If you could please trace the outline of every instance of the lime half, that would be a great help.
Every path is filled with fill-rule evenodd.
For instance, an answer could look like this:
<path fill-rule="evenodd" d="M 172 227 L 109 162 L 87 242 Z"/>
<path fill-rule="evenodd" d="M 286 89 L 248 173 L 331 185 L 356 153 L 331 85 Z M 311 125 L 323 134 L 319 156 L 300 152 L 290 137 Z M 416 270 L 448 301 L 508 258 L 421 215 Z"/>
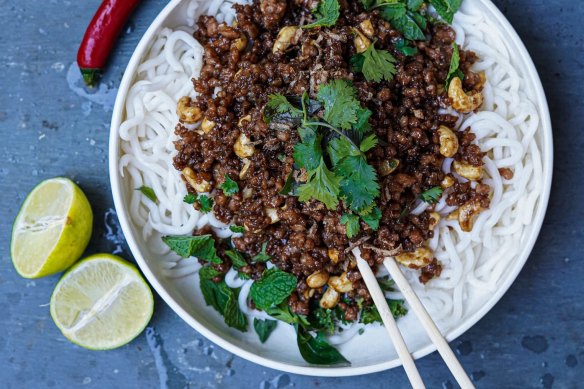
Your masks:
<path fill-rule="evenodd" d="M 74 263 L 82 254 L 90 240 L 93 220 L 92 210 L 86 197 L 79 187 L 69 179 L 63 178 L 53 178 L 41 182 L 27 197 L 13 225 L 11 245 L 11 255 L 15 268 L 20 275 L 27 278 L 36 278 L 64 271 Z"/>
<path fill-rule="evenodd" d="M 151 318 L 153 311 L 153 295 L 148 285 L 135 267 L 117 256 L 106 254 L 97 254 L 84 259 L 71 268 L 61 279 L 54 290 L 50 303 L 50 309 L 52 318 L 65 337 L 74 343 L 89 349 L 102 350 L 117 348 L 129 342 L 141 333 Z"/>

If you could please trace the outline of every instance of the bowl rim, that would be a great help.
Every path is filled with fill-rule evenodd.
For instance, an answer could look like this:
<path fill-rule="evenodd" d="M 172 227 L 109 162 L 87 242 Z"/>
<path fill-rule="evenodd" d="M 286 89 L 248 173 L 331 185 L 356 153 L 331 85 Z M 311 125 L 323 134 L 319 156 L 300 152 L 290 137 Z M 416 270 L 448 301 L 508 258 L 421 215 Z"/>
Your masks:
<path fill-rule="evenodd" d="M 205 337 L 222 348 L 240 357 L 266 367 L 296 374 L 327 377 L 337 377 L 363 375 L 387 370 L 401 365 L 400 359 L 396 359 L 371 365 L 354 367 L 333 367 L 299 366 L 273 360 L 253 353 L 231 343 L 208 329 L 193 317 L 168 293 L 142 255 L 134 235 L 132 223 L 124 207 L 118 163 L 120 156 L 120 146 L 119 127 L 124 116 L 125 103 L 129 90 L 132 85 L 137 68 L 153 37 L 163 25 L 166 19 L 183 0 L 171 0 L 157 16 L 146 31 L 136 47 L 126 68 L 117 93 L 111 121 L 109 144 L 109 170 L 111 189 L 115 207 L 124 236 L 138 265 L 152 287 L 180 318 Z M 553 144 L 551 119 L 547 101 L 541 80 L 529 53 L 515 30 L 499 9 L 489 0 L 476 0 L 488 9 L 500 24 L 501 29 L 519 50 L 516 54 L 527 66 L 525 76 L 534 87 L 536 102 L 540 116 L 543 135 L 542 149 L 543 165 L 543 190 L 534 219 L 533 228 L 519 255 L 519 259 L 508 274 L 506 280 L 482 307 L 446 334 L 445 338 L 450 342 L 457 338 L 473 326 L 481 319 L 497 304 L 513 283 L 524 266 L 539 236 L 549 202 L 552 181 L 553 165 Z M 412 354 L 415 359 L 422 358 L 437 349 L 432 343 Z"/>

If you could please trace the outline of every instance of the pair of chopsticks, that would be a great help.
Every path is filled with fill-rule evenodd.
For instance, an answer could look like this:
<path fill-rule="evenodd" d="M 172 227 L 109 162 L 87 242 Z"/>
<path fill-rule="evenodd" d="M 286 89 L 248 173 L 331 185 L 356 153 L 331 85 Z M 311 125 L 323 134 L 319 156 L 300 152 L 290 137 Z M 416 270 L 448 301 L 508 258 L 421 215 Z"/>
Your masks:
<path fill-rule="evenodd" d="M 384 265 L 398 288 L 416 315 L 456 380 L 462 389 L 474 388 L 474 386 L 450 347 L 431 318 L 393 258 L 389 257 L 384 260 Z M 375 276 L 367 262 L 363 259 L 359 247 L 352 250 L 356 258 L 359 270 L 377 308 L 387 331 L 403 364 L 405 371 L 414 389 L 425 388 L 424 384 L 387 303 L 385 296 L 379 285 Z"/>

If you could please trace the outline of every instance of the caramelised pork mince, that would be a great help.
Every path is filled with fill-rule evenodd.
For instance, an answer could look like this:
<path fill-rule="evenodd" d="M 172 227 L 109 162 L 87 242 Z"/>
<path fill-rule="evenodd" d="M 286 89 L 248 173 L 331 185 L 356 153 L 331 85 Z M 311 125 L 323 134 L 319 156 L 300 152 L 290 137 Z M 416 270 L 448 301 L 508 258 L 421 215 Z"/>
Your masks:
<path fill-rule="evenodd" d="M 192 82 L 198 97 L 179 101 L 175 167 L 182 172 L 194 207 L 215 216 L 239 234 L 229 240 L 215 240 L 218 260 L 213 264 L 215 282 L 234 265 L 241 277 L 263 281 L 267 261 L 295 277 L 296 287 L 285 300 L 293 314 L 309 317 L 333 309 L 346 321 L 362 320 L 370 311 L 372 302 L 350 250 L 358 245 L 370 265 L 381 263 L 386 255 L 393 255 L 403 265 L 420 270 L 421 283 L 440 275 L 441 266 L 427 245 L 441 217 L 433 210 L 440 197 L 459 209 L 447 217 L 458 218 L 462 229 L 470 232 L 474 216 L 489 206 L 490 187 L 481 183 L 483 155 L 471 130 L 460 132 L 454 128 L 458 117 L 444 113 L 451 109 L 467 114 L 481 107 L 484 76 L 469 70 L 477 56 L 456 46 L 454 29 L 431 14 L 423 1 L 413 2 L 414 27 L 376 1 L 255 0 L 252 5 L 234 5 L 238 15 L 233 26 L 218 23 L 213 16 L 201 16 L 195 37 L 204 47 L 204 63 L 200 76 Z M 444 175 L 442 168 L 445 158 L 453 158 L 453 174 Z M 430 204 L 427 210 L 417 215 L 410 213 L 421 200 Z M 451 14 L 439 14 L 445 19 L 453 19 Z M 195 231 L 193 235 L 203 235 L 208 231 Z"/>

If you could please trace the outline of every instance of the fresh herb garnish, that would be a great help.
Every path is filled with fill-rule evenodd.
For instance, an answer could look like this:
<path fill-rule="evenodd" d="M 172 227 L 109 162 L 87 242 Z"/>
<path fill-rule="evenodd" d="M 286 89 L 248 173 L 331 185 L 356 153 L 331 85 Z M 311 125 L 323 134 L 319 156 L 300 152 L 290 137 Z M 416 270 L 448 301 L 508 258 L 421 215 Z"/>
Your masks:
<path fill-rule="evenodd" d="M 318 331 L 314 338 L 307 329 L 300 325 L 296 325 L 297 335 L 297 341 L 300 352 L 305 361 L 315 364 L 323 365 L 346 364 L 350 363 L 332 346 L 326 341 L 323 332 Z"/>
<path fill-rule="evenodd" d="M 222 275 L 220 272 L 211 266 L 203 266 L 199 271 L 199 276 L 200 278 L 209 279 L 209 280 Z"/>
<path fill-rule="evenodd" d="M 268 320 L 270 319 L 264 320 L 254 318 L 253 325 L 256 332 L 261 342 L 262 343 L 266 343 L 265 342 L 269 337 L 272 332 L 276 329 L 277 325 L 277 320 Z"/>
<path fill-rule="evenodd" d="M 320 163 L 317 168 L 308 173 L 308 182 L 300 186 L 298 190 L 299 198 L 301 202 L 307 201 L 312 198 L 322 202 L 330 209 L 335 209 L 338 203 L 338 198 L 340 190 L 340 178 L 330 171 L 321 157 Z"/>
<path fill-rule="evenodd" d="M 395 282 L 387 276 L 382 278 L 377 278 L 377 281 L 382 290 L 387 291 L 394 291 Z"/>
<path fill-rule="evenodd" d="M 255 256 L 252 259 L 253 262 L 265 262 L 270 261 L 271 257 L 266 251 L 268 243 L 268 241 L 265 241 L 262 245 L 261 251 Z"/>
<path fill-rule="evenodd" d="M 197 197 L 195 194 L 189 193 L 188 194 L 184 196 L 183 201 L 184 202 L 188 204 L 193 204 L 196 202 L 197 198 Z"/>
<path fill-rule="evenodd" d="M 425 202 L 430 204 L 434 204 L 438 202 L 443 192 L 442 188 L 438 186 L 437 186 L 427 190 L 420 195 L 420 199 Z"/>
<path fill-rule="evenodd" d="M 450 83 L 454 77 L 458 77 L 461 81 L 464 80 L 464 73 L 459 69 L 460 61 L 460 56 L 458 46 L 455 42 L 452 43 L 453 51 L 449 69 L 445 85 L 446 90 L 448 90 Z"/>
<path fill-rule="evenodd" d="M 233 265 L 236 270 L 242 267 L 244 267 L 248 265 L 245 259 L 242 254 L 238 251 L 234 249 L 230 250 L 225 250 L 225 255 L 231 260 Z"/>
<path fill-rule="evenodd" d="M 379 228 L 379 225 L 382 215 L 381 211 L 379 207 L 374 207 L 366 213 L 362 214 L 361 215 L 362 220 L 372 229 L 376 232 Z"/>
<path fill-rule="evenodd" d="M 200 273 L 200 287 L 206 304 L 211 306 L 223 316 L 226 324 L 243 332 L 247 332 L 248 323 L 247 318 L 244 313 L 240 310 L 238 302 L 239 289 L 232 289 L 227 286 L 224 280 L 217 283 L 208 278 L 205 272 Z"/>
<path fill-rule="evenodd" d="M 198 197 L 198 202 L 200 206 L 200 211 L 204 213 L 210 213 L 213 207 L 213 199 L 212 199 L 205 195 L 201 195 L 199 196 Z"/>
<path fill-rule="evenodd" d="M 344 214 L 340 219 L 341 224 L 346 226 L 346 233 L 347 237 L 351 239 L 359 234 L 360 229 L 359 216 L 352 214 Z"/>
<path fill-rule="evenodd" d="M 162 237 L 163 242 L 173 251 L 183 258 L 195 257 L 199 259 L 211 262 L 217 264 L 221 264 L 222 260 L 217 255 L 215 247 L 215 241 L 211 235 L 201 235 L 197 236 L 166 236 Z"/>
<path fill-rule="evenodd" d="M 326 27 L 330 27 L 336 24 L 337 21 L 340 16 L 340 6 L 338 0 L 321 0 L 313 14 L 317 18 L 314 22 L 301 27 L 303 28 Z"/>
<path fill-rule="evenodd" d="M 329 335 L 333 335 L 335 331 L 336 327 L 336 322 L 335 311 L 330 309 L 326 309 L 319 307 L 311 310 L 309 317 L 309 321 L 313 329 L 322 331 Z"/>
<path fill-rule="evenodd" d="M 356 55 L 351 58 L 351 64 L 354 71 L 363 73 L 364 76 L 367 81 L 372 81 L 379 82 L 383 79 L 390 82 L 396 74 L 396 70 L 395 66 L 396 60 L 391 53 L 386 50 L 378 49 L 375 48 L 375 42 L 373 42 L 365 52 Z"/>
<path fill-rule="evenodd" d="M 266 310 L 273 306 L 280 304 L 296 289 L 297 280 L 295 276 L 289 273 L 280 270 L 276 268 L 272 268 L 265 271 L 260 279 L 253 283 L 250 290 L 250 295 L 256 306 L 262 310 Z"/>
<path fill-rule="evenodd" d="M 450 24 L 452 24 L 454 15 L 459 9 L 463 0 L 429 0 L 429 3 L 434 7 L 436 11 L 444 20 Z"/>
<path fill-rule="evenodd" d="M 407 41 L 404 39 L 399 39 L 399 40 L 395 42 L 395 49 L 402 53 L 403 55 L 408 56 L 412 56 L 418 53 L 418 51 L 417 47 L 413 47 L 409 46 Z"/>
<path fill-rule="evenodd" d="M 157 202 L 158 200 L 157 196 L 152 188 L 145 186 L 140 186 L 142 187 L 135 189 L 139 191 L 145 196 L 149 199 L 154 202 Z"/>
<path fill-rule="evenodd" d="M 357 123 L 357 111 L 361 108 L 359 100 L 356 97 L 356 91 L 353 85 L 349 81 L 337 79 L 321 86 L 317 95 L 318 100 L 322 102 L 324 106 L 324 118 L 326 122 L 335 127 L 345 130 L 351 129 L 352 125 Z"/>
<path fill-rule="evenodd" d="M 239 188 L 237 182 L 236 182 L 230 178 L 226 173 L 224 177 L 225 180 L 219 187 L 223 192 L 226 196 L 230 197 L 234 195 L 235 193 L 239 192 Z"/>
<path fill-rule="evenodd" d="M 377 308 L 373 305 L 367 306 L 362 309 L 360 317 L 360 322 L 364 324 L 368 324 L 378 322 L 383 322 Z M 407 310 L 403 304 L 404 302 L 401 300 L 397 300 L 387 299 L 388 304 L 391 312 L 394 317 L 397 318 L 401 317 L 407 314 Z"/>
<path fill-rule="evenodd" d="M 267 314 L 276 319 L 284 322 L 288 324 L 300 324 L 306 326 L 310 326 L 310 324 L 305 316 L 297 314 L 292 311 L 290 307 L 287 303 L 287 300 L 282 302 L 276 306 L 273 306 L 265 310 Z"/>
<path fill-rule="evenodd" d="M 229 228 L 232 232 L 237 233 L 244 233 L 245 231 L 245 227 L 243 226 L 231 225 Z"/>

